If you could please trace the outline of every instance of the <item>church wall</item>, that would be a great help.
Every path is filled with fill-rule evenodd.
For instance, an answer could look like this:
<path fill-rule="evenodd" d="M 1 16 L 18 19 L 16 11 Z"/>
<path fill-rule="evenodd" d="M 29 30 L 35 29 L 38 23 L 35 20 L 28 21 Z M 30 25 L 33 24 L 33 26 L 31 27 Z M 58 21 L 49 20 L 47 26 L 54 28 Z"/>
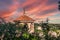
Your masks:
<path fill-rule="evenodd" d="M 34 23 L 28 23 L 29 31 L 28 29 L 29 33 L 33 33 L 34 31 Z"/>

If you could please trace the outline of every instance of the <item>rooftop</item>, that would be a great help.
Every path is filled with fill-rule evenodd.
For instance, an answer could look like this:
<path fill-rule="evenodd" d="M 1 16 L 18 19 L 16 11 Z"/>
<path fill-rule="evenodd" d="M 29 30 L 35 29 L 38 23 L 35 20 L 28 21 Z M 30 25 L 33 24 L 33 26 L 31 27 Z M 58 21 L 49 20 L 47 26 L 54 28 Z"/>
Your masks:
<path fill-rule="evenodd" d="M 15 20 L 20 21 L 24 21 L 29 22 L 33 22 L 34 20 L 28 16 L 24 15 L 21 16 Z"/>

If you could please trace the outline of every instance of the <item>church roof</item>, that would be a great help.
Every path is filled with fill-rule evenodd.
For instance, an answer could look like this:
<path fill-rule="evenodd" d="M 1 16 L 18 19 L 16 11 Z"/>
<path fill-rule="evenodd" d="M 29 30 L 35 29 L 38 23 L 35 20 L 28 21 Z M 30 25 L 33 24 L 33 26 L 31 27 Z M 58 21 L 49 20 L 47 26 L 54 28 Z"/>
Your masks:
<path fill-rule="evenodd" d="M 25 22 L 33 22 L 34 20 L 28 16 L 26 15 L 25 14 L 25 8 L 22 10 L 24 10 L 23 15 L 16 19 L 16 21 Z"/>
<path fill-rule="evenodd" d="M 15 20 L 26 21 L 35 21 L 33 19 L 28 16 L 24 15 L 21 16 Z"/>

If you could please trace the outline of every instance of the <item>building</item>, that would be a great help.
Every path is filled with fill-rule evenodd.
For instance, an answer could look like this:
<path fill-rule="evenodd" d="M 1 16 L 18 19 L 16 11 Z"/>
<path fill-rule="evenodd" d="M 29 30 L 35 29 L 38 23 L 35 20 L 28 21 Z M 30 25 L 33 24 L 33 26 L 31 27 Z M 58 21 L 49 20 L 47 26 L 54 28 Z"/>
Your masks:
<path fill-rule="evenodd" d="M 28 31 L 29 33 L 33 33 L 34 31 L 34 20 L 28 16 L 26 15 L 25 14 L 25 10 L 23 15 L 16 19 L 16 21 L 20 21 L 19 25 L 20 24 L 24 24 L 22 25 L 27 24 Z"/>

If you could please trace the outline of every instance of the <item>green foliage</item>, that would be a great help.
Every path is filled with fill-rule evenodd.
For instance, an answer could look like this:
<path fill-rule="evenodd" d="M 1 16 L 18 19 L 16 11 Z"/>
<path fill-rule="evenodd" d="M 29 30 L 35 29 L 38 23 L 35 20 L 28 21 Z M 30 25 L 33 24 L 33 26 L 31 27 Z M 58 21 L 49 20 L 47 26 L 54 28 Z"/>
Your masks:
<path fill-rule="evenodd" d="M 4 34 L 3 40 L 40 40 L 44 38 L 39 37 L 39 33 L 42 32 L 44 33 L 45 37 L 44 37 L 45 40 L 60 40 L 60 36 L 58 36 L 57 38 L 52 37 L 48 36 L 48 32 L 49 30 L 52 30 L 56 32 L 59 29 L 59 27 L 56 27 L 57 25 L 54 25 L 54 24 L 35 24 L 35 28 L 37 28 L 37 26 L 40 26 L 43 25 L 43 27 L 42 26 L 43 30 L 37 30 L 35 29 L 35 33 L 31 34 L 28 33 L 28 28 L 27 27 L 25 27 L 26 25 L 24 26 L 24 25 L 19 25 L 19 22 L 11 23 L 10 22 L 5 24 L 0 24 L 0 37 Z M 16 37 L 16 34 L 21 34 L 19 37 Z M 18 30 L 18 33 L 16 33 L 16 30 Z M 18 25 L 18 27 L 16 25 Z M 59 25 L 58 26 L 59 26 Z M 21 32 L 21 33 L 20 33 Z"/>
<path fill-rule="evenodd" d="M 22 36 L 27 39 L 29 38 L 29 34 L 27 33 L 23 33 L 23 35 Z"/>

